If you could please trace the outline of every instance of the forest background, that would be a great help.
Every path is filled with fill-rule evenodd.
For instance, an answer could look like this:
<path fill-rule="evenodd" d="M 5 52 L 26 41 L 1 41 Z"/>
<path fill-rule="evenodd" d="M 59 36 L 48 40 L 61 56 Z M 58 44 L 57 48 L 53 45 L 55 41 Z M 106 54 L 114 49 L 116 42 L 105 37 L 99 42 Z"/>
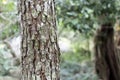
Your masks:
<path fill-rule="evenodd" d="M 104 0 L 99 0 L 101 1 L 95 0 L 56 0 L 56 4 L 57 22 L 59 40 L 59 44 L 61 51 L 61 63 L 60 65 L 61 69 L 60 73 L 61 75 L 61 80 L 97 80 L 97 78 L 94 67 L 94 53 L 93 48 L 94 44 L 93 39 L 97 28 L 99 28 L 99 23 L 102 23 L 110 21 L 116 23 L 115 26 L 115 31 L 120 30 L 119 23 L 119 22 L 120 0 L 115 0 L 115 1 L 114 5 L 112 1 Z M 15 0 L 0 0 L 0 80 L 15 80 L 19 77 L 20 57 L 20 42 L 21 38 L 20 34 L 19 19 L 17 8 L 17 1 Z M 102 18 L 103 19 L 99 19 L 101 16 L 98 15 L 100 15 L 105 13 L 106 15 L 110 14 L 109 15 L 106 19 Z M 118 22 L 115 21 L 117 20 Z"/>

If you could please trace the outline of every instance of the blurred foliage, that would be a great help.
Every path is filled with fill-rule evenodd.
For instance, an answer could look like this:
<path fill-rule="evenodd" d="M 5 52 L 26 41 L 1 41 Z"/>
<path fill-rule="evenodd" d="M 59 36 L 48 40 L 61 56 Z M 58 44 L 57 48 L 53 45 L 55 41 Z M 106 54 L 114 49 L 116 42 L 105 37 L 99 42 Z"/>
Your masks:
<path fill-rule="evenodd" d="M 59 26 L 64 27 L 70 27 L 74 30 L 77 30 L 82 33 L 89 33 L 91 34 L 93 29 L 97 28 L 96 27 L 96 24 L 108 22 L 113 22 L 111 23 L 115 22 L 116 17 L 119 16 L 120 10 L 120 1 L 118 0 L 57 0 L 56 2 L 57 8 L 57 12 L 59 24 Z"/>
<path fill-rule="evenodd" d="M 64 59 L 63 60 L 67 61 L 76 62 L 80 63 L 85 60 L 89 61 L 91 57 L 91 51 L 89 50 L 89 45 L 87 44 L 87 40 L 82 41 L 84 40 L 80 40 L 75 42 L 73 40 L 74 43 L 71 44 L 72 48 L 73 49 L 69 52 L 65 52 L 60 56 Z M 86 47 L 87 45 L 88 47 Z"/>
<path fill-rule="evenodd" d="M 61 79 L 64 80 L 98 80 L 98 79 L 94 71 L 94 69 L 93 64 L 94 66 L 93 62 L 86 62 L 79 64 L 74 62 L 70 63 L 72 62 L 63 62 L 65 63 L 61 63 L 61 72 L 60 70 L 61 75 Z"/>
<path fill-rule="evenodd" d="M 66 39 L 67 42 L 62 41 L 64 42 L 62 43 L 69 43 L 68 46 L 70 43 L 70 50 L 69 50 L 66 52 L 62 52 L 62 55 L 61 56 L 63 61 L 67 61 L 76 62 L 80 63 L 85 60 L 91 60 L 91 58 L 93 54 L 92 49 L 93 51 L 92 47 L 93 49 L 93 40 L 92 42 L 93 38 L 94 37 L 90 37 L 86 35 L 88 34 L 81 34 L 78 32 L 76 31 L 75 33 L 74 31 L 70 29 L 66 30 L 66 27 L 63 31 L 63 33 L 61 33 L 61 37 L 62 35 L 63 39 L 66 38 L 67 40 Z"/>
<path fill-rule="evenodd" d="M 0 76 L 4 76 L 8 75 L 6 76 L 10 75 L 10 70 L 16 69 L 16 65 L 15 67 L 14 62 L 15 61 L 13 57 L 7 57 L 11 55 L 10 51 L 5 44 L 3 44 L 2 40 L 9 39 L 7 38 L 13 37 L 19 33 L 18 21 L 17 14 L 17 4 L 16 0 L 0 0 Z"/>
<path fill-rule="evenodd" d="M 2 40 L 10 37 L 14 35 L 19 32 L 18 22 L 17 15 L 17 6 L 16 8 L 17 2 L 14 0 L 0 0 L 0 40 Z"/>
<path fill-rule="evenodd" d="M 0 44 L 0 76 L 4 76 L 9 74 L 9 71 L 11 68 L 15 68 L 13 67 L 15 66 L 11 65 L 11 60 L 13 59 L 9 58 L 5 58 L 4 54 L 5 56 L 5 54 L 8 55 L 9 51 L 9 49 L 6 50 L 6 46 L 4 44 Z"/>

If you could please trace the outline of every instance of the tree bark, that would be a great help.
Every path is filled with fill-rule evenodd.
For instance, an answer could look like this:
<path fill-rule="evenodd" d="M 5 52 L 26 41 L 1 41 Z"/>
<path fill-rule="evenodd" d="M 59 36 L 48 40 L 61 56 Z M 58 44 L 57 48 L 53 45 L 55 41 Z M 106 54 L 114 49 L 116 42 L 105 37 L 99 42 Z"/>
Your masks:
<path fill-rule="evenodd" d="M 95 59 L 96 57 L 95 62 L 96 71 L 100 79 L 105 80 L 119 80 L 120 78 L 120 70 L 118 58 L 120 58 L 115 54 L 119 54 L 117 53 L 116 53 L 114 45 L 114 37 L 113 39 L 114 35 L 114 31 L 112 25 L 110 23 L 106 24 L 108 23 L 101 25 L 101 28 L 99 29 L 98 30 L 95 37 L 95 42 L 94 40 L 95 44 Z"/>
<path fill-rule="evenodd" d="M 19 0 L 18 10 L 19 10 L 20 17 L 21 21 L 20 20 L 21 30 L 22 39 L 21 43 L 21 47 L 22 59 L 21 57 L 22 75 L 21 80 L 60 80 L 60 77 L 59 72 L 60 72 L 59 68 L 60 56 L 60 52 L 57 40 L 56 25 L 56 19 L 55 8 L 55 4 L 54 0 Z"/>

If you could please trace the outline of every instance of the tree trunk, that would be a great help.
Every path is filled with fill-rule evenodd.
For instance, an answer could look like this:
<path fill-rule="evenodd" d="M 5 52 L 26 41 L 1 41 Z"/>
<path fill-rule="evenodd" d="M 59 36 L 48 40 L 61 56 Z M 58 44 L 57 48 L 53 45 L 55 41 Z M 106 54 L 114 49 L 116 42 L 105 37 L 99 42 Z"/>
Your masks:
<path fill-rule="evenodd" d="M 96 57 L 95 61 L 96 61 L 95 63 L 96 71 L 100 79 L 105 80 L 120 80 L 120 70 L 118 58 L 120 58 L 115 54 L 117 54 L 115 50 L 114 44 L 114 40 L 113 35 L 114 37 L 114 31 L 112 26 L 109 22 L 109 24 L 103 24 L 99 30 L 98 28 L 97 35 L 95 37 L 95 42 L 94 40 L 95 44 L 95 59 Z"/>
<path fill-rule="evenodd" d="M 21 33 L 22 37 L 21 46 L 22 60 L 21 58 L 22 65 L 21 63 L 22 69 L 22 75 L 21 80 L 60 80 L 59 70 L 60 54 L 60 53 L 57 40 L 56 26 L 56 22 L 55 5 L 54 0 L 19 0 L 19 4 L 18 6 L 19 12 L 21 19 L 20 26 L 21 24 Z"/>

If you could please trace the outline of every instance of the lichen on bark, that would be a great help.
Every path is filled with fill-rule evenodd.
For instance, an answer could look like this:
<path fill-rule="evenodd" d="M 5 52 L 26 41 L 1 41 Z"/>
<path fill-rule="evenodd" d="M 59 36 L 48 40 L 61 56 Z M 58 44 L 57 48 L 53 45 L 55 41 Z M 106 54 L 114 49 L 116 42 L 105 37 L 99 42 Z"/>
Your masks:
<path fill-rule="evenodd" d="M 20 20 L 21 28 L 21 34 L 22 38 L 21 45 L 21 52 L 22 56 L 21 60 L 22 72 L 21 80 L 60 80 L 59 69 L 60 56 L 60 52 L 57 40 L 56 23 L 55 3 L 55 1 L 53 0 L 19 0 L 18 3 L 19 14 L 20 16 L 21 22 Z"/>

